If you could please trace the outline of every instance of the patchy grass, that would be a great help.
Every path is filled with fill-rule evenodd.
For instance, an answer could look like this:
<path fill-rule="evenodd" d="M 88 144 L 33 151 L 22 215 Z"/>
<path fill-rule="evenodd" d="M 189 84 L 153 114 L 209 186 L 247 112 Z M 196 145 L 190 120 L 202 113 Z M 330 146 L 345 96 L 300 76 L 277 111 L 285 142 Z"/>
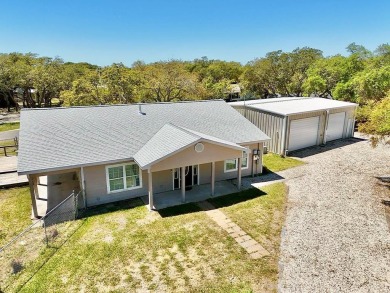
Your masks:
<path fill-rule="evenodd" d="M 0 124 L 0 132 L 5 131 L 17 129 L 21 128 L 20 127 L 20 123 L 18 122 L 8 122 L 10 123 L 6 123 Z"/>
<path fill-rule="evenodd" d="M 29 225 L 31 225 L 31 202 L 29 188 L 27 187 L 23 187 L 19 188 L 16 188 L 0 190 L 0 247 L 10 240 L 19 233 L 25 228 Z"/>
<path fill-rule="evenodd" d="M 272 172 L 276 172 L 284 170 L 304 164 L 304 162 L 300 160 L 289 157 L 284 158 L 279 155 L 271 153 L 270 153 L 263 155 L 263 164 L 266 169 Z"/>
<path fill-rule="evenodd" d="M 250 189 L 237 194 L 236 198 L 226 196 L 214 199 L 211 201 L 214 205 L 222 210 L 228 217 L 262 245 L 266 249 L 271 253 L 271 262 L 273 262 L 274 270 L 277 270 L 277 263 L 279 254 L 280 238 L 281 229 L 284 221 L 287 187 L 284 183 L 276 183 L 264 187 L 260 190 L 255 188 Z"/>
<path fill-rule="evenodd" d="M 260 190 L 252 190 L 212 200 L 213 204 L 218 205 L 239 225 L 267 248 L 273 256 L 258 260 L 254 260 L 222 229 L 194 204 L 188 204 L 178 207 L 165 209 L 160 212 L 149 212 L 139 200 L 132 200 L 100 207 L 89 211 L 88 217 L 73 235 L 55 253 L 21 289 L 21 292 L 80 292 L 118 292 L 141 291 L 176 292 L 276 292 L 278 250 L 284 210 L 286 189 L 284 184 L 279 183 Z"/>

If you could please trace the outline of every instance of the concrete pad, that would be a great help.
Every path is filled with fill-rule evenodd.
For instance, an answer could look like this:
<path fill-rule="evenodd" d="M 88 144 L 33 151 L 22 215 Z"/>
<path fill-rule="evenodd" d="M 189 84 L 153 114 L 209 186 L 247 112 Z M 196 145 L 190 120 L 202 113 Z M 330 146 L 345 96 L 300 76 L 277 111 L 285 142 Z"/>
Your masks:
<path fill-rule="evenodd" d="M 239 236 L 243 236 L 247 235 L 245 231 L 241 230 L 242 231 L 238 231 L 237 233 Z"/>
<path fill-rule="evenodd" d="M 156 210 L 162 209 L 168 207 L 175 206 L 183 204 L 181 194 L 181 190 L 166 191 L 168 192 L 158 193 L 154 194 L 154 206 Z M 211 184 L 204 184 L 200 185 L 194 185 L 191 190 L 186 191 L 186 203 L 198 202 L 202 202 L 210 198 L 211 198 Z M 213 198 L 238 192 L 237 187 L 229 181 L 219 181 L 215 183 L 215 194 Z M 216 209 L 211 204 L 207 203 L 202 203 L 201 208 L 205 210 L 209 210 Z M 149 204 L 149 200 L 147 194 L 141 198 L 145 204 Z"/>
<path fill-rule="evenodd" d="M 242 237 L 243 237 L 244 241 L 247 241 L 252 239 L 253 238 L 245 233 Z"/>
<path fill-rule="evenodd" d="M 231 237 L 235 238 L 233 239 L 240 237 L 240 235 L 236 232 L 231 232 L 233 233 L 229 233 Z"/>
<path fill-rule="evenodd" d="M 254 245 L 247 248 L 246 251 L 251 254 L 252 253 L 260 251 L 261 249 L 260 245 L 258 243 Z"/>
<path fill-rule="evenodd" d="M 7 157 L 4 156 L 0 157 L 0 174 L 3 173 L 17 172 L 17 156 L 9 156 Z"/>
<path fill-rule="evenodd" d="M 258 243 L 255 240 L 251 239 L 240 243 L 241 246 L 246 249 Z"/>
<path fill-rule="evenodd" d="M 13 173 L 8 173 L 0 174 L 0 188 L 8 188 L 22 186 L 28 185 L 28 180 L 27 176 L 24 175 L 18 176 L 19 175 L 15 172 L 11 172 Z"/>
<path fill-rule="evenodd" d="M 241 243 L 245 241 L 243 238 L 244 237 L 237 237 L 233 239 L 237 240 L 235 241 L 240 244 Z"/>

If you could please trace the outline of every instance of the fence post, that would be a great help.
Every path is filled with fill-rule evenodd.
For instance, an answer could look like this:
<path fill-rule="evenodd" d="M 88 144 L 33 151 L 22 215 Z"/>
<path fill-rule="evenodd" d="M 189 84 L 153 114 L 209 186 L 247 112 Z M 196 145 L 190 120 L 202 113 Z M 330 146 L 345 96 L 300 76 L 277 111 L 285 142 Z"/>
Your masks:
<path fill-rule="evenodd" d="M 74 204 L 74 220 L 78 219 L 77 218 L 77 198 L 78 198 L 74 191 L 74 189 L 72 192 Z"/>
<path fill-rule="evenodd" d="M 42 221 L 43 221 L 44 230 L 46 242 L 46 246 L 48 246 L 48 238 L 46 226 L 45 221 L 45 216 Z"/>

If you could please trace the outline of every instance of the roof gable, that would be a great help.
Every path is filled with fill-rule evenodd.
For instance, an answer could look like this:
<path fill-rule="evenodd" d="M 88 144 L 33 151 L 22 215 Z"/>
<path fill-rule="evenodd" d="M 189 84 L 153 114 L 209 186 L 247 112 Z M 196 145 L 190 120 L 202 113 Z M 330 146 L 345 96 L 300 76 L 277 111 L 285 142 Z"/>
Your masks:
<path fill-rule="evenodd" d="M 183 149 L 202 141 L 206 141 L 215 144 L 239 150 L 245 150 L 245 148 L 233 143 L 226 141 L 207 135 L 170 124 L 166 124 L 134 155 L 134 159 L 142 169 L 146 169 L 153 164 L 173 155 Z"/>

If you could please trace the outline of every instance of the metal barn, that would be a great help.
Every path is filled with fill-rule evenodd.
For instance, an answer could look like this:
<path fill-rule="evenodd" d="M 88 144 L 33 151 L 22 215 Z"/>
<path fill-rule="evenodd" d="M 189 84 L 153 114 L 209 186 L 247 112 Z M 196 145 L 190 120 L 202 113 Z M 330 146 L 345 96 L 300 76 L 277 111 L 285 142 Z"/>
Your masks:
<path fill-rule="evenodd" d="M 353 103 L 321 98 L 303 97 L 287 97 L 283 98 L 276 98 L 236 102 L 228 103 L 234 108 L 269 136 L 271 140 L 264 143 L 268 151 L 280 154 L 285 155 L 289 152 L 316 145 L 325 144 L 330 141 L 338 139 L 352 137 L 354 133 L 355 117 L 356 109 L 358 105 Z"/>

